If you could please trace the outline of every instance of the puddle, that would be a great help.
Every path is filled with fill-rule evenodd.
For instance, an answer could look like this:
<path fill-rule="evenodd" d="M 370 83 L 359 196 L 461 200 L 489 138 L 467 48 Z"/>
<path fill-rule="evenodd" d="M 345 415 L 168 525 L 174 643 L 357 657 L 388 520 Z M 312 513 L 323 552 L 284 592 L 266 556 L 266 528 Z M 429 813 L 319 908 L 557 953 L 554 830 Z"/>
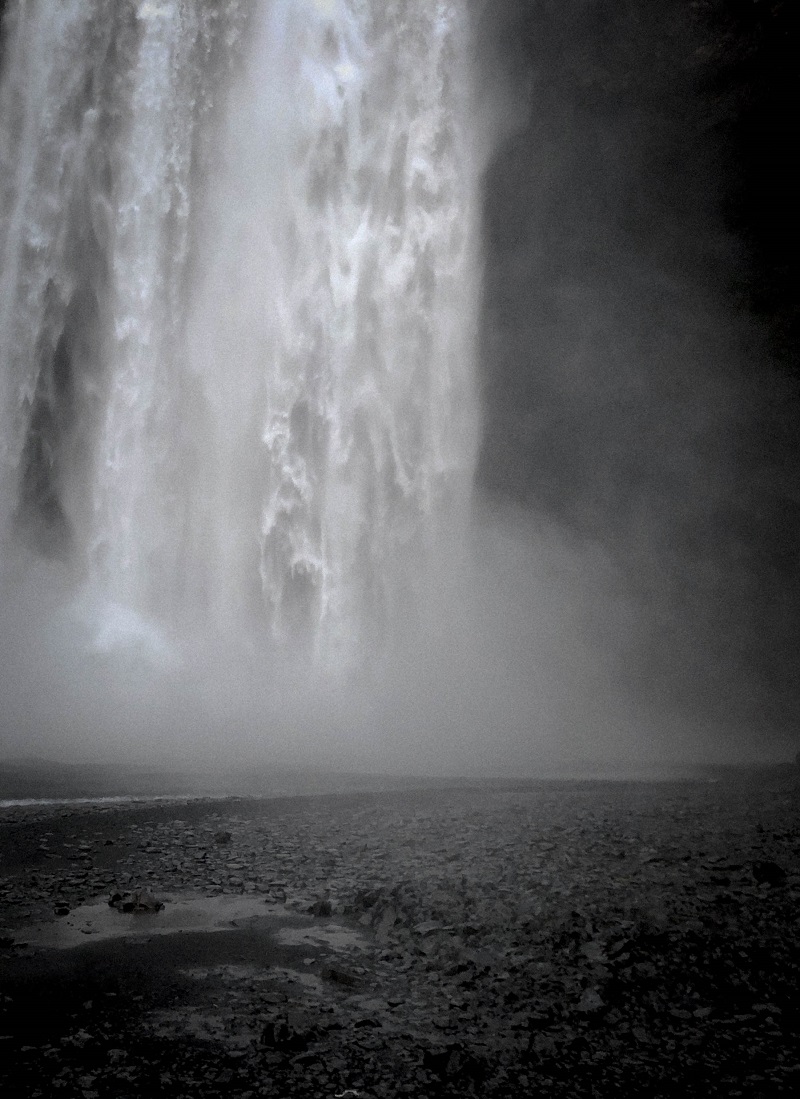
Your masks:
<path fill-rule="evenodd" d="M 67 916 L 17 931 L 14 938 L 35 948 L 71 949 L 95 942 L 117 939 L 143 939 L 186 932 L 213 933 L 260 926 L 265 930 L 274 930 L 277 940 L 284 945 L 303 945 L 331 950 L 363 947 L 363 938 L 359 933 L 334 923 L 311 927 L 315 920 L 287 910 L 282 906 L 266 904 L 263 898 L 221 895 L 212 897 L 159 894 L 165 908 L 155 913 L 123 913 L 109 906 L 106 898 L 75 908 Z"/>

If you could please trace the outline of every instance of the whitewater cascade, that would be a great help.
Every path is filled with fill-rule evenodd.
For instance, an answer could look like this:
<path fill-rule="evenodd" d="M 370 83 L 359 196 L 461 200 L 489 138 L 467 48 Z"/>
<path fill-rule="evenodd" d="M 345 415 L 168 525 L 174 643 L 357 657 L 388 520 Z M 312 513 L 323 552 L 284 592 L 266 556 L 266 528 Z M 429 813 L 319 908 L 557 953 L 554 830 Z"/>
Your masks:
<path fill-rule="evenodd" d="M 13 0 L 6 7 L 0 119 L 0 530 L 4 557 L 53 558 L 69 571 L 73 592 L 90 590 L 124 622 L 151 623 L 158 636 L 219 632 L 304 651 L 316 666 L 347 666 L 380 648 L 424 603 L 428 565 L 459 532 L 470 491 L 477 437 L 474 358 L 477 299 L 477 169 L 470 136 L 469 19 L 459 0 Z"/>

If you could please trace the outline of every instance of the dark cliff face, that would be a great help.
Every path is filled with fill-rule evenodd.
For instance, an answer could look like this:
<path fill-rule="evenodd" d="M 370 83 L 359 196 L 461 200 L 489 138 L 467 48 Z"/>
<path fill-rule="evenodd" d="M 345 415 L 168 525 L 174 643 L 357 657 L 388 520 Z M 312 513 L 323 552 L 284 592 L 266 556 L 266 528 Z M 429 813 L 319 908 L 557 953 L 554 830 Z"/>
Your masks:
<path fill-rule="evenodd" d="M 566 4 L 509 0 L 504 45 L 524 85 L 530 79 L 529 123 L 502 147 L 487 172 L 485 199 L 487 286 L 483 353 L 487 435 L 480 480 L 485 488 L 572 512 L 584 507 L 570 502 L 586 476 L 598 495 L 600 470 L 584 469 L 584 452 L 607 435 L 619 436 L 618 425 L 589 426 L 599 398 L 625 422 L 627 438 L 617 461 L 636 443 L 638 420 L 664 419 L 662 401 L 686 418 L 675 391 L 679 386 L 696 409 L 704 392 L 690 393 L 699 366 L 712 394 L 738 398 L 737 386 L 778 387 L 784 400 L 800 382 L 797 336 L 798 234 L 794 205 L 800 176 L 793 150 L 797 20 L 788 3 L 763 4 L 755 0 L 672 0 L 656 6 L 637 0 L 574 0 Z M 583 422 L 585 446 L 564 442 L 554 420 Z M 553 417 L 551 399 L 564 407 Z M 652 434 L 642 450 L 655 450 Z"/>
<path fill-rule="evenodd" d="M 699 645 L 720 658 L 723 681 L 734 668 L 746 675 L 755 709 L 773 708 L 775 721 L 796 704 L 793 684 L 800 552 L 800 483 L 798 479 L 800 368 L 797 350 L 798 233 L 794 205 L 800 179 L 791 159 L 798 23 L 790 3 L 749 0 L 671 0 L 658 6 L 639 0 L 544 0 L 536 4 L 511 0 L 501 34 L 521 87 L 530 86 L 529 122 L 501 147 L 487 173 L 484 202 L 486 271 L 482 356 L 484 441 L 477 484 L 484 499 L 513 501 L 607 547 L 665 630 L 692 638 L 670 675 L 685 681 Z M 663 647 L 656 640 L 642 665 L 662 659 Z"/>
<path fill-rule="evenodd" d="M 725 166 L 728 181 L 723 202 L 728 226 L 744 241 L 748 260 L 735 287 L 744 305 L 769 326 L 772 348 L 777 366 L 800 381 L 800 354 L 798 350 L 798 303 L 796 289 L 800 279 L 796 200 L 800 173 L 795 153 L 797 126 L 792 104 L 796 101 L 798 88 L 797 49 L 800 38 L 800 23 L 796 6 L 787 0 L 770 3 L 748 0 L 723 3 L 707 0 L 698 6 L 698 21 L 710 44 L 707 87 L 721 103 L 718 131 L 726 144 Z"/>
<path fill-rule="evenodd" d="M 5 44 L 5 29 L 7 0 L 0 0 L 0 75 L 2 72 L 4 60 Z"/>

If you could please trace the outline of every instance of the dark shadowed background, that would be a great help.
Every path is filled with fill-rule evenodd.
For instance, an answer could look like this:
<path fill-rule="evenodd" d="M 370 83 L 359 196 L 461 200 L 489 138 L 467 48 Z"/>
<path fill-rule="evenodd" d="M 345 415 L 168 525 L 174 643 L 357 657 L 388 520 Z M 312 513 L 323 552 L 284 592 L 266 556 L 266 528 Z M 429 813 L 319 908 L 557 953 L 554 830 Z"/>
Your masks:
<path fill-rule="evenodd" d="M 785 732 L 797 722 L 799 488 L 798 484 L 797 225 L 797 127 L 792 111 L 797 81 L 797 10 L 791 3 L 750 0 L 510 0 L 485 12 L 486 29 L 501 27 L 501 55 L 529 104 L 527 120 L 496 154 L 487 172 L 484 203 L 486 271 L 481 364 L 485 422 L 478 481 L 480 494 L 492 504 L 520 504 L 569 534 L 569 546 L 599 544 L 613 559 L 642 613 L 634 642 L 626 647 L 622 676 L 651 700 L 750 726 L 754 739 Z"/>

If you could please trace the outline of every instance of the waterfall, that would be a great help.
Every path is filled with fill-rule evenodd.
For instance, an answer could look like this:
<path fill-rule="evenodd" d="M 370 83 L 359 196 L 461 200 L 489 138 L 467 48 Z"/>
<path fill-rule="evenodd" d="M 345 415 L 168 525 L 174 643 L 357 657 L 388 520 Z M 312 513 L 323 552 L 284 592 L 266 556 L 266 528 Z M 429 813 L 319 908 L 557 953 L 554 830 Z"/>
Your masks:
<path fill-rule="evenodd" d="M 464 527 L 477 441 L 474 365 L 477 300 L 477 162 L 471 135 L 470 41 L 466 5 L 460 0 L 13 0 L 7 5 L 0 110 L 0 530 L 4 562 L 56 561 L 70 596 L 93 608 L 92 645 L 113 648 L 121 638 L 145 640 L 156 653 L 195 634 L 248 639 L 259 651 L 300 653 L 310 666 L 336 669 L 365 663 L 423 616 L 431 579 Z"/>

